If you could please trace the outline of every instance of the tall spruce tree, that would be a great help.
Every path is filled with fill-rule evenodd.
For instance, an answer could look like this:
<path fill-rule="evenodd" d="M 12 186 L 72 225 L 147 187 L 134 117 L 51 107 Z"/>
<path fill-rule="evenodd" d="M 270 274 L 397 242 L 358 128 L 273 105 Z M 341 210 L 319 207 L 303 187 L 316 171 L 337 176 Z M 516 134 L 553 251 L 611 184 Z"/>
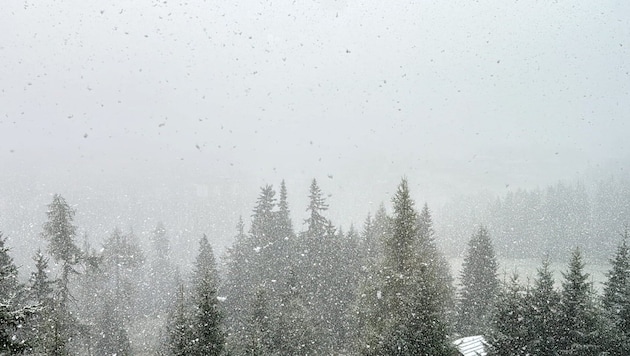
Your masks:
<path fill-rule="evenodd" d="M 484 334 L 488 332 L 493 312 L 494 301 L 499 290 L 499 282 L 497 278 L 497 271 L 498 267 L 492 243 L 487 229 L 482 226 L 468 243 L 468 249 L 463 264 L 460 281 L 461 286 L 458 297 L 458 330 L 460 334 L 467 336 Z"/>
<path fill-rule="evenodd" d="M 278 203 L 277 222 L 277 233 L 281 239 L 286 240 L 293 239 L 294 235 L 293 227 L 292 222 L 290 218 L 290 211 L 288 203 L 288 195 L 286 185 L 283 179 L 280 186 L 280 195 Z"/>
<path fill-rule="evenodd" d="M 254 356 L 262 356 L 274 354 L 277 346 L 274 342 L 274 332 L 273 325 L 274 321 L 272 317 L 267 293 L 264 287 L 259 287 L 255 294 L 254 300 L 250 310 L 250 314 L 246 331 L 242 341 L 239 346 L 244 350 L 238 350 L 238 353 Z"/>
<path fill-rule="evenodd" d="M 204 234 L 200 241 L 199 253 L 195 263 L 193 278 L 193 304 L 194 308 L 193 325 L 194 341 L 190 355 L 199 356 L 216 356 L 221 354 L 224 348 L 225 340 L 225 336 L 222 327 L 222 315 L 218 298 L 218 274 L 214 254 L 211 246 L 205 234 Z"/>
<path fill-rule="evenodd" d="M 567 272 L 563 273 L 563 277 L 560 306 L 559 326 L 560 330 L 558 343 L 559 353 L 563 355 L 598 355 L 601 350 L 600 322 L 597 309 L 594 303 L 594 295 L 592 284 L 588 280 L 590 275 L 584 272 L 584 265 L 582 254 L 578 247 L 572 253 Z"/>
<path fill-rule="evenodd" d="M 124 234 L 116 227 L 109 238 L 104 242 L 101 254 L 93 257 L 96 264 L 87 270 L 85 274 L 88 280 L 84 281 L 88 290 L 99 298 L 88 297 L 90 311 L 98 309 L 97 317 L 94 321 L 97 329 L 97 336 L 95 342 L 95 354 L 100 355 L 130 355 L 130 344 L 127 333 L 131 323 L 132 317 L 136 310 L 135 297 L 136 292 L 134 284 L 140 268 L 144 262 L 144 256 L 141 249 L 136 243 L 132 232 Z"/>
<path fill-rule="evenodd" d="M 226 297 L 225 304 L 225 323 L 227 335 L 227 345 L 231 354 L 240 354 L 234 350 L 239 350 L 242 343 L 241 333 L 248 327 L 245 322 L 250 304 L 249 295 L 252 291 L 252 288 L 256 288 L 252 277 L 257 272 L 254 267 L 255 249 L 255 245 L 251 237 L 245 231 L 245 225 L 242 218 L 240 216 L 236 226 L 237 231 L 232 246 L 228 247 L 226 253 L 226 277 L 221 286 L 221 294 Z"/>
<path fill-rule="evenodd" d="M 310 308 L 308 307 L 296 274 L 291 271 L 285 285 L 284 289 L 281 293 L 280 303 L 274 333 L 274 354 L 279 355 L 316 355 L 321 348 L 316 344 L 321 340 L 319 335 L 320 329 L 317 321 Z"/>
<path fill-rule="evenodd" d="M 428 205 L 425 203 L 418 217 L 417 224 L 417 232 L 418 236 L 416 250 L 419 255 L 433 271 L 438 280 L 436 284 L 437 289 L 436 292 L 440 294 L 440 299 L 444 301 L 444 306 L 448 319 L 449 327 L 453 327 L 456 319 L 455 310 L 455 301 L 454 297 L 456 291 L 453 282 L 453 278 L 450 271 L 450 266 L 444 255 L 439 251 L 436 240 L 432 217 Z"/>
<path fill-rule="evenodd" d="M 393 199 L 394 213 L 392 223 L 393 233 L 385 242 L 385 253 L 379 276 L 374 279 L 377 288 L 368 288 L 369 293 L 363 293 L 363 305 L 367 305 L 367 312 L 362 313 L 366 319 L 364 325 L 362 353 L 368 355 L 451 355 L 453 351 L 447 340 L 446 318 L 444 312 L 444 305 L 437 287 L 439 281 L 432 261 L 423 259 L 418 251 L 418 234 L 417 215 L 410 195 L 407 181 L 403 178 Z"/>
<path fill-rule="evenodd" d="M 33 310 L 23 305 L 24 293 L 24 288 L 18 281 L 18 271 L 13 259 L 9 254 L 9 248 L 4 244 L 7 242 L 0 231 L 0 354 L 18 354 L 23 352 L 29 346 L 24 334 L 21 330 L 25 323 L 26 319 Z"/>
<path fill-rule="evenodd" d="M 28 298 L 32 303 L 38 307 L 38 311 L 29 322 L 32 342 L 30 349 L 34 354 L 51 354 L 53 347 L 53 338 L 51 332 L 51 323 L 53 316 L 53 291 L 54 281 L 50 280 L 48 273 L 48 260 L 39 249 L 33 257 L 35 264 L 35 271 L 32 272 L 29 281 L 29 294 Z"/>
<path fill-rule="evenodd" d="M 61 276 L 55 296 L 52 311 L 53 322 L 51 326 L 53 343 L 50 355 L 60 356 L 69 354 L 71 342 L 78 336 L 78 321 L 71 308 L 70 275 L 76 272 L 74 268 L 80 261 L 82 253 L 75 243 L 76 228 L 73 224 L 75 212 L 59 194 L 55 194 L 46 214 L 48 218 L 47 222 L 43 225 L 42 237 L 49 242 L 48 249 L 49 253 L 56 262 L 61 264 Z"/>
<path fill-rule="evenodd" d="M 623 235 L 616 252 L 611 262 L 611 268 L 607 275 L 607 280 L 604 284 L 602 303 L 608 327 L 608 337 L 606 350 L 611 355 L 626 355 L 630 354 L 630 247 L 627 242 L 630 237 L 628 230 L 626 229 Z"/>
<path fill-rule="evenodd" d="M 107 288 L 103 293 L 110 295 L 115 302 L 115 310 L 116 318 L 123 327 L 128 326 L 134 309 L 135 294 L 134 279 L 137 275 L 145 260 L 144 255 L 139 245 L 135 242 L 135 238 L 132 232 L 124 234 L 116 227 L 111 236 L 104 242 L 101 258 L 101 264 L 100 269 L 104 274 L 105 280 L 104 282 Z"/>
<path fill-rule="evenodd" d="M 317 183 L 316 179 L 313 179 L 310 186 L 309 193 L 309 204 L 306 211 L 309 212 L 309 216 L 305 221 L 307 227 L 306 236 L 313 239 L 326 237 L 328 230 L 328 220 L 321 214 L 328 209 L 328 205 L 325 201 L 323 194 Z"/>
<path fill-rule="evenodd" d="M 193 321 L 193 313 L 187 293 L 182 281 L 177 277 L 177 291 L 174 305 L 169 310 L 166 327 L 167 337 L 163 346 L 166 355 L 173 356 L 185 356 L 194 354 L 194 343 L 195 339 Z"/>
<path fill-rule="evenodd" d="M 253 212 L 252 218 L 251 233 L 257 244 L 259 249 L 264 249 L 274 243 L 275 233 L 275 215 L 274 211 L 276 206 L 275 192 L 270 184 L 262 187 Z"/>
<path fill-rule="evenodd" d="M 556 337 L 559 332 L 560 295 L 554 286 L 553 274 L 550 268 L 551 261 L 548 255 L 543 260 L 542 265 L 537 271 L 537 276 L 534 281 L 534 285 L 529 296 L 529 309 L 525 319 L 530 330 L 529 334 L 530 338 L 528 348 L 532 354 L 539 355 L 552 355 L 558 351 Z"/>
<path fill-rule="evenodd" d="M 554 355 L 554 353 L 542 354 L 532 353 L 529 345 L 531 337 L 528 325 L 529 301 L 529 291 L 519 284 L 518 275 L 514 274 L 509 281 L 504 283 L 497 296 L 492 322 L 493 329 L 488 332 L 489 350 L 490 355 L 503 356 L 523 355 Z"/>

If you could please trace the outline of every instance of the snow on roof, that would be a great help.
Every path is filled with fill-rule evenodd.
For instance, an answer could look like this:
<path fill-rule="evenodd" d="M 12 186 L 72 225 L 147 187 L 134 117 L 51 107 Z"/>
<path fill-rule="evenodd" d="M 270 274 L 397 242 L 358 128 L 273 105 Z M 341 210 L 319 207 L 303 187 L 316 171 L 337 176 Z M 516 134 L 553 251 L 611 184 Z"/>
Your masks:
<path fill-rule="evenodd" d="M 453 345 L 455 345 L 459 352 L 464 356 L 484 356 L 487 354 L 485 348 L 486 341 L 482 335 L 478 335 L 476 336 L 471 336 L 458 339 L 453 341 Z"/>

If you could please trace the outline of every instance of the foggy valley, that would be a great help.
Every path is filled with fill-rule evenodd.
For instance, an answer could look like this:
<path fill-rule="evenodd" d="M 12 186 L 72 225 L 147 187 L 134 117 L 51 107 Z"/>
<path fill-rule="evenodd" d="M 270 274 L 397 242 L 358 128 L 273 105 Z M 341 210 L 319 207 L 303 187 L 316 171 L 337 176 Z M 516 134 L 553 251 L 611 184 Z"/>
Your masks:
<path fill-rule="evenodd" d="M 0 355 L 467 355 L 465 348 L 486 355 L 630 355 L 630 146 L 629 5 L 621 3 L 425 2 L 395 3 L 335 0 L 303 2 L 177 2 L 149 0 L 131 3 L 116 0 L 99 5 L 88 2 L 9 2 L 0 13 Z"/>

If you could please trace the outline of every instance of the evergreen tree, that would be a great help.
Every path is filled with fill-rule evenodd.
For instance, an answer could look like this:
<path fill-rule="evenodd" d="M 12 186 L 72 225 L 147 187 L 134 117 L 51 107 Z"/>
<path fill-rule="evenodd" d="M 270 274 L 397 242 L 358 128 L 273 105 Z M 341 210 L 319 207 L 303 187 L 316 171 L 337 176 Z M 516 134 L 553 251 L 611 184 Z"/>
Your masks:
<path fill-rule="evenodd" d="M 374 288 L 368 288 L 369 293 L 365 293 L 363 305 L 367 305 L 367 312 L 360 312 L 365 319 L 364 342 L 362 352 L 367 355 L 451 355 L 453 351 L 447 340 L 447 330 L 444 303 L 439 292 L 438 279 L 433 261 L 423 259 L 419 252 L 417 216 L 409 191 L 407 181 L 403 179 L 394 198 L 393 234 L 385 242 L 385 254 L 380 271 L 380 275 L 373 280 L 377 285 L 373 294 Z"/>
<path fill-rule="evenodd" d="M 135 299 L 135 280 L 144 261 L 144 256 L 139 246 L 135 243 L 133 233 L 124 234 L 116 227 L 111 235 L 105 242 L 101 254 L 85 253 L 93 263 L 85 270 L 83 283 L 84 290 L 84 302 L 88 302 L 86 316 L 96 315 L 93 322 L 96 327 L 96 335 L 93 341 L 96 355 L 124 355 L 130 353 L 130 344 L 127 334 L 132 318 L 132 314 L 136 312 Z M 98 312 L 94 313 L 95 308 Z"/>
<path fill-rule="evenodd" d="M 136 241 L 132 231 L 124 235 L 118 228 L 115 228 L 111 236 L 103 245 L 101 271 L 104 273 L 106 289 L 104 292 L 110 294 L 115 302 L 115 315 L 120 324 L 126 327 L 130 321 L 132 314 L 135 309 L 134 300 L 135 293 L 134 280 L 138 275 L 139 270 L 145 262 L 144 255 Z"/>
<path fill-rule="evenodd" d="M 71 273 L 76 273 L 74 268 L 80 261 L 82 253 L 75 243 L 76 228 L 73 224 L 75 212 L 60 195 L 54 194 L 52 203 L 48 205 L 47 216 L 48 220 L 43 226 L 42 237 L 49 242 L 48 249 L 49 253 L 56 262 L 61 264 L 61 276 L 55 296 L 52 311 L 53 321 L 51 328 L 53 345 L 50 354 L 56 356 L 68 355 L 70 351 L 70 344 L 78 334 L 78 321 L 71 310 L 70 302 L 71 298 L 69 282 Z"/>
<path fill-rule="evenodd" d="M 321 214 L 328 209 L 328 205 L 326 203 L 321 190 L 318 185 L 316 179 L 313 179 L 309 191 L 309 204 L 306 211 L 309 212 L 309 216 L 305 221 L 307 227 L 306 236 L 309 238 L 323 238 L 329 230 L 327 228 L 329 221 Z"/>
<path fill-rule="evenodd" d="M 167 338 L 165 347 L 169 356 L 183 356 L 192 355 L 194 351 L 194 332 L 192 311 L 186 293 L 183 283 L 180 280 L 177 284 L 177 290 L 175 303 L 168 314 L 167 325 Z"/>
<path fill-rule="evenodd" d="M 577 247 L 573 252 L 569 264 L 569 270 L 563 274 L 562 291 L 561 291 L 559 324 L 560 330 L 558 344 L 561 355 L 598 355 L 600 351 L 599 320 L 594 302 L 592 284 L 588 282 L 589 274 L 584 272 L 584 264 L 581 251 Z"/>
<path fill-rule="evenodd" d="M 194 292 L 193 296 L 194 312 L 193 322 L 194 342 L 192 346 L 191 355 L 208 356 L 213 356 L 220 355 L 224 347 L 225 340 L 225 336 L 221 326 L 222 316 L 220 309 L 219 302 L 217 298 L 218 276 L 214 254 L 211 246 L 207 238 L 204 234 L 200 242 L 199 253 L 196 260 L 193 278 L 193 284 Z"/>
<path fill-rule="evenodd" d="M 267 185 L 261 189 L 261 192 L 257 200 L 252 217 L 251 234 L 257 243 L 259 249 L 264 249 L 274 242 L 275 228 L 275 215 L 274 211 L 276 203 L 275 192 L 271 185 Z"/>
<path fill-rule="evenodd" d="M 554 355 L 554 353 L 532 353 L 530 346 L 531 336 L 528 324 L 528 314 L 530 310 L 528 303 L 529 299 L 529 292 L 519 284 L 518 275 L 513 275 L 510 280 L 501 288 L 497 297 L 496 304 L 492 321 L 493 330 L 489 331 L 489 351 L 491 355 L 503 356 L 522 355 Z"/>
<path fill-rule="evenodd" d="M 607 350 L 611 355 L 626 355 L 630 354 L 630 247 L 628 244 L 629 233 L 627 228 L 622 236 L 622 240 L 611 262 L 611 269 L 607 275 L 608 279 L 604 284 L 602 303 L 609 330 L 607 330 L 608 335 Z"/>
<path fill-rule="evenodd" d="M 233 245 L 228 249 L 227 258 L 227 277 L 223 286 L 226 297 L 226 324 L 229 337 L 228 341 L 230 350 L 242 350 L 243 337 L 237 334 L 244 330 L 246 335 L 252 332 L 247 321 L 250 315 L 249 308 L 254 303 L 255 293 L 260 287 L 269 291 L 269 303 L 274 309 L 279 302 L 280 294 L 278 289 L 286 279 L 287 269 L 290 262 L 293 240 L 286 193 L 286 188 L 282 189 L 280 203 L 276 205 L 275 191 L 271 185 L 262 186 L 253 211 L 251 227 L 249 235 L 244 233 L 244 225 L 241 219 L 237 227 L 239 232 Z"/>
<path fill-rule="evenodd" d="M 450 271 L 450 265 L 445 257 L 438 249 L 431 214 L 428 205 L 425 203 L 418 217 L 417 224 L 417 232 L 418 236 L 416 249 L 420 259 L 427 262 L 427 267 L 430 267 L 438 280 L 436 284 L 437 291 L 440 295 L 439 299 L 443 300 L 446 314 L 447 314 L 449 327 L 452 327 L 455 322 L 456 317 L 455 312 L 455 303 L 454 296 L 456 291 L 453 282 L 453 278 Z"/>
<path fill-rule="evenodd" d="M 310 355 L 317 354 L 318 347 L 317 342 L 321 340 L 318 336 L 319 328 L 316 321 L 313 317 L 311 310 L 307 307 L 295 274 L 290 272 L 289 277 L 286 283 L 285 289 L 282 293 L 277 317 L 277 327 L 274 331 L 274 350 L 273 354 L 282 355 Z"/>
<path fill-rule="evenodd" d="M 53 307 L 53 290 L 54 282 L 49 279 L 48 272 L 48 260 L 39 249 L 33 258 L 35 265 L 35 271 L 31 273 L 29 284 L 29 294 L 28 298 L 32 303 L 38 307 L 38 311 L 29 322 L 30 328 L 29 332 L 32 340 L 31 351 L 35 354 L 50 354 L 52 349 L 52 336 L 50 332 L 51 321 L 53 317 L 52 311 Z"/>
<path fill-rule="evenodd" d="M 89 325 L 94 327 L 86 334 L 87 338 L 84 342 L 84 353 L 92 355 L 97 347 L 97 343 L 102 337 L 104 332 L 108 333 L 112 331 L 109 326 L 101 327 L 102 314 L 106 313 L 108 318 L 112 317 L 109 313 L 103 311 L 103 304 L 106 300 L 111 302 L 113 291 L 112 285 L 110 285 L 105 277 L 105 271 L 101 254 L 96 252 L 89 244 L 86 236 L 84 236 L 83 253 L 83 269 L 81 274 L 77 276 L 77 298 L 74 298 L 76 305 L 77 318 L 82 321 L 82 325 Z"/>
<path fill-rule="evenodd" d="M 241 353 L 246 355 L 257 356 L 262 356 L 274 354 L 276 346 L 274 343 L 274 329 L 272 328 L 273 322 L 268 298 L 265 289 L 261 287 L 255 293 L 253 305 L 250 307 L 251 313 L 245 338 L 241 346 L 246 349 Z"/>
<path fill-rule="evenodd" d="M 314 179 L 310 188 L 308 208 L 309 217 L 305 220 L 307 229 L 301 235 L 295 250 L 299 258 L 286 267 L 290 268 L 296 266 L 296 278 L 302 287 L 301 292 L 301 297 L 315 319 L 316 329 L 319 340 L 314 346 L 317 353 L 327 354 L 345 347 L 348 343 L 346 329 L 350 322 L 348 315 L 350 296 L 354 294 L 355 284 L 354 268 L 357 256 L 349 251 L 350 243 L 345 237 L 341 229 L 337 229 L 329 219 L 325 218 L 323 214 L 328 208 L 322 192 Z"/>
<path fill-rule="evenodd" d="M 60 195 L 54 194 L 52 203 L 48 205 L 48 209 L 47 214 L 48 220 L 43 226 L 42 237 L 49 242 L 48 251 L 55 261 L 62 264 L 62 276 L 60 282 L 60 297 L 62 303 L 66 303 L 69 297 L 69 279 L 70 273 L 74 272 L 73 268 L 79 261 L 81 257 L 81 250 L 75 245 L 76 228 L 73 223 L 75 212 Z"/>
<path fill-rule="evenodd" d="M 391 225 L 391 218 L 387 215 L 384 204 L 381 203 L 373 218 L 369 214 L 366 220 L 362 234 L 362 257 L 363 255 L 362 269 L 366 272 L 369 266 L 378 266 L 383 258 L 384 254 L 384 242 L 390 237 L 392 232 Z"/>
<path fill-rule="evenodd" d="M 9 252 L 9 248 L 5 246 L 6 241 L 0 231 L 0 354 L 8 353 L 13 354 L 18 354 L 25 350 L 28 346 L 25 336 L 20 332 L 28 316 L 34 312 L 33 308 L 25 307 L 22 302 L 23 298 L 23 287 L 18 281 L 18 271 Z"/>
<path fill-rule="evenodd" d="M 35 271 L 31 273 L 29 290 L 30 292 L 29 298 L 39 305 L 45 305 L 49 304 L 52 297 L 53 289 L 53 282 L 49 280 L 48 271 L 48 260 L 41 251 L 38 249 L 33 258 L 35 265 Z"/>
<path fill-rule="evenodd" d="M 222 294 L 226 296 L 225 318 L 225 322 L 228 339 L 228 347 L 231 351 L 238 348 L 243 343 L 240 334 L 246 327 L 244 321 L 248 312 L 248 309 L 251 304 L 248 296 L 252 288 L 256 288 L 252 277 L 256 272 L 253 266 L 253 255 L 255 247 L 251 237 L 245 233 L 245 225 L 241 216 L 236 226 L 237 232 L 234 242 L 226 251 L 226 262 L 227 275 L 221 286 Z"/>
<path fill-rule="evenodd" d="M 467 253 L 464 260 L 461 275 L 461 286 L 458 298 L 458 332 L 467 336 L 484 334 L 488 332 L 493 312 L 494 302 L 499 289 L 499 283 L 497 277 L 497 271 L 498 267 L 493 247 L 488 232 L 485 227 L 480 227 L 478 231 L 469 241 Z"/>
<path fill-rule="evenodd" d="M 529 310 L 525 318 L 527 324 L 529 329 L 529 335 L 530 339 L 528 348 L 532 354 L 539 355 L 554 355 L 558 350 L 556 337 L 559 333 L 560 294 L 554 287 L 553 273 L 550 269 L 550 260 L 547 255 L 543 260 L 542 265 L 538 270 L 534 285 L 529 298 Z"/>
<path fill-rule="evenodd" d="M 18 298 L 20 293 L 20 285 L 18 281 L 18 270 L 14 263 L 13 259 L 9 254 L 9 249 L 6 245 L 6 238 L 4 238 L 2 232 L 0 232 L 0 300 L 5 301 L 12 299 Z"/>
<path fill-rule="evenodd" d="M 283 179 L 280 186 L 280 197 L 278 202 L 277 225 L 278 230 L 277 232 L 280 238 L 284 240 L 291 239 L 294 237 L 294 233 L 291 219 L 290 218 L 290 211 L 288 203 L 288 198 L 286 186 Z"/>

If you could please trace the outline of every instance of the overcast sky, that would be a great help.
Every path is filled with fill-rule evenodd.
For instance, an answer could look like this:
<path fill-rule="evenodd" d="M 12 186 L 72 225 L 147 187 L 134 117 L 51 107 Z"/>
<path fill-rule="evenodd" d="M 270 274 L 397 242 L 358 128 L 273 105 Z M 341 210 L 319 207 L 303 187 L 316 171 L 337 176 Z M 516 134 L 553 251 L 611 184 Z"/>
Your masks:
<path fill-rule="evenodd" d="M 50 192 L 67 192 L 78 200 L 118 194 L 106 182 L 143 186 L 155 196 L 180 189 L 234 211 L 217 217 L 220 228 L 232 227 L 238 214 L 248 216 L 259 186 L 286 178 L 295 205 L 303 204 L 310 180 L 315 176 L 330 197 L 333 217 L 357 223 L 382 200 L 388 202 L 401 176 L 408 177 L 418 200 L 438 201 L 473 190 L 499 191 L 505 187 L 532 187 L 574 177 L 598 166 L 620 172 L 630 160 L 630 3 L 623 1 L 410 1 L 130 1 L 9 1 L 0 12 L 0 165 L 5 184 L 0 202 L 5 221 L 10 219 L 15 189 L 39 185 L 33 192 L 44 196 L 36 204 L 50 201 Z M 295 217 L 303 218 L 303 206 L 292 206 Z"/>

